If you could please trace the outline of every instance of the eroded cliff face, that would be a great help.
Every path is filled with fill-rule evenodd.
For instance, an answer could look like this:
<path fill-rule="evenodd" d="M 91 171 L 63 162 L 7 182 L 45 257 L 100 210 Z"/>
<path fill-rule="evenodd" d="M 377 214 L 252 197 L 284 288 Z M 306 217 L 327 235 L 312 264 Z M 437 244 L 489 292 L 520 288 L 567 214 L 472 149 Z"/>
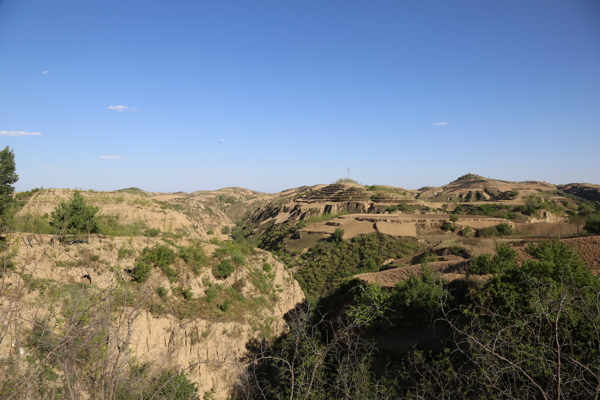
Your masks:
<path fill-rule="evenodd" d="M 283 318 L 286 313 L 304 300 L 304 295 L 298 283 L 294 280 L 281 263 L 265 252 L 261 252 L 273 267 L 272 271 L 275 275 L 274 284 L 282 290 L 278 295 L 280 299 L 269 309 L 256 316 L 249 316 L 247 323 L 231 322 L 218 322 L 197 318 L 180 320 L 172 316 L 155 317 L 148 312 L 142 312 L 136 319 L 132 327 L 132 340 L 130 347 L 134 356 L 138 359 L 185 370 L 188 378 L 197 383 L 200 390 L 200 396 L 211 390 L 215 399 L 226 399 L 231 392 L 239 375 L 245 368 L 244 357 L 247 353 L 246 345 L 253 339 L 259 338 L 264 334 L 278 335 L 285 332 L 287 326 Z"/>
<path fill-rule="evenodd" d="M 245 368 L 244 359 L 249 341 L 263 337 L 277 336 L 286 331 L 285 314 L 305 299 L 299 285 L 281 262 L 268 252 L 252 248 L 228 278 L 214 277 L 214 266 L 218 264 L 217 256 L 211 257 L 195 272 L 180 258 L 171 267 L 178 272 L 177 279 L 168 279 L 157 266 L 152 269 L 152 276 L 144 283 L 133 282 L 130 271 L 143 252 L 142 248 L 166 244 L 161 240 L 90 237 L 87 243 L 68 245 L 53 243 L 51 235 L 36 235 L 33 241 L 21 236 L 14 236 L 9 241 L 12 250 L 11 267 L 0 273 L 0 361 L 11 359 L 24 370 L 28 367 L 28 356 L 39 357 L 39 352 L 31 342 L 32 329 L 43 321 L 50 329 L 46 336 L 62 346 L 68 342 L 62 339 L 80 336 L 86 346 L 108 346 L 104 358 L 87 360 L 88 369 L 106 371 L 110 366 L 115 374 L 124 373 L 132 363 L 147 364 L 157 370 L 183 371 L 190 380 L 198 384 L 200 398 L 207 392 L 211 392 L 214 399 L 226 399 L 230 394 L 239 375 Z M 234 303 L 233 297 L 210 300 L 210 290 L 239 297 L 239 303 Z M 224 248 L 214 244 L 203 244 L 207 255 Z M 64 383 L 66 374 L 58 365 L 56 386 Z M 188 300 L 181 291 L 188 287 L 192 294 Z M 235 251 L 223 258 L 234 260 Z M 91 396 L 84 388 L 79 394 Z M 102 332 L 100 336 L 90 339 L 96 332 Z M 159 295 L 160 288 L 167 294 Z M 228 301 L 232 304 L 227 313 Z"/>

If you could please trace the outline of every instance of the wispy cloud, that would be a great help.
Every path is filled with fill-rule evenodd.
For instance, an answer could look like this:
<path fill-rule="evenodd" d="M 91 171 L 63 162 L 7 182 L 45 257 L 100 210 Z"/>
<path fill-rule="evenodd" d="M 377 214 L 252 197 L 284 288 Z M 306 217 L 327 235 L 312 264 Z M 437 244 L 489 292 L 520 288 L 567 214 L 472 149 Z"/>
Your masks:
<path fill-rule="evenodd" d="M 97 158 L 102 159 L 123 159 L 126 157 L 118 156 L 100 156 Z"/>
<path fill-rule="evenodd" d="M 49 71 L 46 70 L 42 71 L 42 74 L 47 74 L 48 72 Z"/>
<path fill-rule="evenodd" d="M 434 125 L 447 125 L 450 123 L 446 122 L 438 122 L 436 123 L 432 124 Z"/>
<path fill-rule="evenodd" d="M 0 136 L 14 136 L 12 137 L 21 136 L 38 136 L 43 134 L 36 132 L 14 131 L 0 131 Z"/>
<path fill-rule="evenodd" d="M 115 110 L 121 112 L 124 110 L 129 109 L 129 107 L 128 106 L 118 105 L 114 106 L 112 105 L 106 108 L 110 110 Z"/>
<path fill-rule="evenodd" d="M 219 142 L 223 142 L 227 139 L 219 139 Z"/>

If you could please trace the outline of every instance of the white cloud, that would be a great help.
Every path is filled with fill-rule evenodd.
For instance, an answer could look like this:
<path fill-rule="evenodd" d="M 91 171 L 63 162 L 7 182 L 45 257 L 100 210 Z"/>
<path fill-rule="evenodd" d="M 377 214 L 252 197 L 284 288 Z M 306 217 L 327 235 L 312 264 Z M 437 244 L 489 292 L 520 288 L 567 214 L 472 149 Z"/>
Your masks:
<path fill-rule="evenodd" d="M 116 110 L 120 112 L 123 112 L 121 111 L 125 110 L 130 108 L 128 106 L 118 105 L 114 106 L 112 105 L 107 108 L 107 109 L 112 110 Z"/>
<path fill-rule="evenodd" d="M 439 122 L 437 123 L 432 124 L 434 125 L 447 125 L 450 123 L 444 122 Z"/>
<path fill-rule="evenodd" d="M 102 159 L 123 159 L 126 157 L 116 156 L 100 156 L 97 158 Z"/>
<path fill-rule="evenodd" d="M 223 142 L 227 139 L 219 139 L 219 142 Z"/>
<path fill-rule="evenodd" d="M 14 136 L 12 137 L 21 136 L 38 136 L 43 134 L 36 132 L 14 131 L 0 131 L 0 136 Z"/>
<path fill-rule="evenodd" d="M 42 74 L 47 74 L 48 72 L 49 71 L 46 70 L 42 71 Z"/>

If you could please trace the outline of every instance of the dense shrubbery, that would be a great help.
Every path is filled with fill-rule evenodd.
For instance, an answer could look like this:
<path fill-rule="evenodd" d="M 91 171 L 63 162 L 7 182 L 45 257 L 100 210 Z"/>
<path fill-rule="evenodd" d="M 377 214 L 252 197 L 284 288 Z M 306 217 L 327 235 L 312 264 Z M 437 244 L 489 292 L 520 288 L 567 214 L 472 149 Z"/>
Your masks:
<path fill-rule="evenodd" d="M 424 268 L 420 275 L 411 275 L 408 280 L 397 284 L 392 290 L 386 290 L 375 284 L 364 286 L 358 286 L 359 293 L 355 298 L 355 303 L 347 312 L 347 316 L 356 322 L 372 327 L 385 327 L 428 324 L 434 315 L 438 313 L 441 305 L 451 297 L 444 287 L 444 282 L 435 276 L 430 269 Z"/>
<path fill-rule="evenodd" d="M 387 258 L 400 258 L 414 252 L 419 248 L 414 239 L 394 237 L 378 233 L 374 233 L 355 237 L 350 241 L 328 242 L 321 242 L 309 249 L 299 261 L 302 266 L 296 277 L 308 298 L 312 301 L 332 293 L 338 287 L 356 273 L 377 271 Z"/>
<path fill-rule="evenodd" d="M 526 250 L 533 257 L 518 268 L 514 263 L 514 253 L 503 245 L 498 245 L 498 257 L 488 257 L 490 269 L 501 272 L 486 283 L 463 285 L 461 296 L 451 298 L 446 287 L 427 272 L 389 290 L 373 285 L 365 287 L 355 297 L 355 302 L 342 319 L 328 319 L 317 313 L 315 318 L 292 316 L 289 334 L 281 341 L 259 352 L 246 380 L 247 398 L 279 399 L 283 396 L 295 398 L 366 399 L 451 399 L 475 398 L 586 399 L 597 397 L 600 374 L 600 282 L 581 261 L 575 251 L 563 242 L 552 240 L 532 245 Z M 372 376 L 373 347 L 361 338 L 360 331 L 384 341 L 383 348 L 388 348 L 391 341 L 412 332 L 413 347 L 418 347 L 428 339 L 424 327 L 433 321 L 450 332 L 441 338 L 446 347 L 430 353 L 414 351 L 406 355 L 397 355 L 387 365 L 404 365 Z M 381 329 L 392 325 L 402 328 L 389 337 L 382 335 Z M 266 379 L 266 371 L 276 371 L 272 379 Z"/>
<path fill-rule="evenodd" d="M 481 275 L 486 274 L 495 274 L 502 273 L 507 270 L 516 266 L 516 252 L 508 243 L 496 243 L 496 255 L 484 254 L 478 256 L 474 258 L 468 272 L 472 274 L 477 274 Z"/>
<path fill-rule="evenodd" d="M 160 268 L 164 275 L 171 280 L 175 279 L 179 275 L 178 271 L 171 267 L 177 258 L 175 251 L 166 245 L 158 244 L 151 248 L 145 247 L 142 251 L 141 256 L 138 260 L 133 270 L 133 278 L 138 282 L 145 282 L 150 277 L 151 273 L 152 267 L 156 267 Z"/>

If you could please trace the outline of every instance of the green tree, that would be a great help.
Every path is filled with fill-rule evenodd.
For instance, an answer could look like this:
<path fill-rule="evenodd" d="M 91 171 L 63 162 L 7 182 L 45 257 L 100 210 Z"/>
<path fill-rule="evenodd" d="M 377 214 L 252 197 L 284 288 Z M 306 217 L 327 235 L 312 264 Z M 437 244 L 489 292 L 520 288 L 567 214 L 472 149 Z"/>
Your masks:
<path fill-rule="evenodd" d="M 96 215 L 100 208 L 98 207 L 87 205 L 84 198 L 80 192 L 76 190 L 70 200 L 61 202 L 51 214 L 51 220 L 50 225 L 60 234 L 71 234 L 94 233 L 98 233 L 99 229 L 98 220 Z"/>
<path fill-rule="evenodd" d="M 18 176 L 15 171 L 16 170 L 13 151 L 7 146 L 0 153 L 0 228 L 4 229 L 8 224 L 9 216 L 9 212 L 14 201 L 13 197 L 14 189 L 13 184 L 18 181 Z"/>
<path fill-rule="evenodd" d="M 331 235 L 330 240 L 335 243 L 340 243 L 343 239 L 345 232 L 342 228 L 336 228 L 333 234 Z"/>

